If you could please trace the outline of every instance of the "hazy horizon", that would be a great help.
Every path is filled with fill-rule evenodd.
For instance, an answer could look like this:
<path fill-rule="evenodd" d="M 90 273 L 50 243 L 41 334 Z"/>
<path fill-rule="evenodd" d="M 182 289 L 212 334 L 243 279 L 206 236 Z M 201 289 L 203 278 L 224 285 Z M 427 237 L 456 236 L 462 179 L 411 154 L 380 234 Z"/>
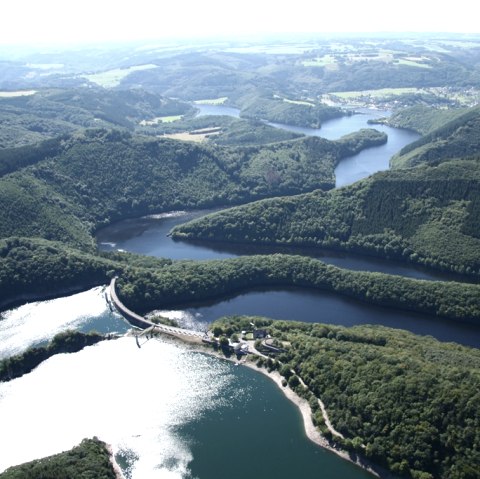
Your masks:
<path fill-rule="evenodd" d="M 45 0 L 41 2 L 25 0 L 3 5 L 3 17 L 7 19 L 0 32 L 0 48 L 12 47 L 75 46 L 109 43 L 204 40 L 242 40 L 254 36 L 300 34 L 308 32 L 313 35 L 329 34 L 344 35 L 440 33 L 478 34 L 478 23 L 469 1 L 459 0 L 455 9 L 406 0 L 392 13 L 387 11 L 383 2 L 372 0 L 365 2 L 334 2 L 328 5 L 320 5 L 307 0 L 297 0 L 294 7 L 265 2 L 246 0 L 240 4 L 229 4 L 227 9 L 224 2 L 217 0 L 175 2 L 161 5 L 152 0 L 116 3 L 111 0 L 101 1 L 85 0 L 81 3 L 56 0 Z"/>

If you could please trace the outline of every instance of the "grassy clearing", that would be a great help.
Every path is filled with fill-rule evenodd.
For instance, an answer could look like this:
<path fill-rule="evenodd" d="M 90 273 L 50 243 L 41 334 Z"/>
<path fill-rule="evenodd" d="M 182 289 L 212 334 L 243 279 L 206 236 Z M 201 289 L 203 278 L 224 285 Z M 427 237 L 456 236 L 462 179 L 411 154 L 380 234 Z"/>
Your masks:
<path fill-rule="evenodd" d="M 430 69 L 432 68 L 431 65 L 426 64 L 422 62 L 426 59 L 420 58 L 405 58 L 403 59 L 395 60 L 394 64 L 409 66 Z"/>
<path fill-rule="evenodd" d="M 141 126 L 148 126 L 157 125 L 163 123 L 171 123 L 182 119 L 184 117 L 181 115 L 171 115 L 173 116 L 169 116 L 157 117 L 150 120 L 142 120 L 140 123 Z"/>
<path fill-rule="evenodd" d="M 63 69 L 65 65 L 62 63 L 28 63 L 27 66 L 28 67 L 32 69 L 47 70 L 59 70 Z"/>
<path fill-rule="evenodd" d="M 10 98 L 24 96 L 30 96 L 36 93 L 38 91 L 34 90 L 23 90 L 21 91 L 0 91 L 0 98 Z"/>
<path fill-rule="evenodd" d="M 285 98 L 283 98 L 283 101 L 287 103 L 301 105 L 314 107 L 315 106 L 314 103 L 306 101 L 296 100 L 292 100 Z"/>
<path fill-rule="evenodd" d="M 211 99 L 206 99 L 198 100 L 194 101 L 194 104 L 203 105 L 221 105 L 225 103 L 228 98 L 229 97 L 219 97 L 221 98 Z"/>
<path fill-rule="evenodd" d="M 103 72 L 87 75 L 83 75 L 83 77 L 94 83 L 106 88 L 114 87 L 120 84 L 121 80 L 133 72 L 138 71 L 150 69 L 157 68 L 157 65 L 151 64 L 145 64 L 122 69 L 114 69 Z"/>

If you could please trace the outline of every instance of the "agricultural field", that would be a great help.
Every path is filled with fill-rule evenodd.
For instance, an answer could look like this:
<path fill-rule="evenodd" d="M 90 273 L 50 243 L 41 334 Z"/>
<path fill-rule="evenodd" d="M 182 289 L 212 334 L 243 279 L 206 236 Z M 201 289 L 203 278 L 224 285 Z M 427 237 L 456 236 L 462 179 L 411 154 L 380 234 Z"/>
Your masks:
<path fill-rule="evenodd" d="M 285 103 L 300 105 L 313 107 L 316 105 L 313 102 L 304 100 L 294 100 L 286 98 L 283 98 L 283 102 L 287 102 Z"/>
<path fill-rule="evenodd" d="M 404 53 L 391 50 L 385 50 L 381 49 L 377 51 L 373 49 L 369 51 L 352 52 L 345 48 L 343 50 L 339 49 L 338 51 L 302 61 L 301 64 L 306 67 L 324 67 L 331 70 L 338 69 L 338 64 L 349 65 L 360 62 L 381 62 L 396 65 L 400 65 L 430 69 L 432 66 L 428 63 L 435 59 L 427 56 L 419 55 L 408 55 Z"/>
<path fill-rule="evenodd" d="M 320 57 L 302 61 L 302 65 L 306 67 L 325 67 L 329 69 L 337 69 L 337 57 L 331 54 L 327 54 Z"/>
<path fill-rule="evenodd" d="M 216 128 L 207 128 L 196 130 L 191 131 L 168 134 L 164 135 L 164 137 L 177 140 L 185 141 L 189 141 L 197 143 L 201 143 L 204 142 L 212 136 L 218 135 L 221 130 L 221 126 Z"/>
<path fill-rule="evenodd" d="M 124 78 L 133 72 L 157 68 L 157 65 L 151 64 L 132 66 L 128 68 L 119 68 L 97 73 L 84 75 L 82 76 L 91 82 L 95 83 L 102 87 L 107 88 L 117 87 Z"/>

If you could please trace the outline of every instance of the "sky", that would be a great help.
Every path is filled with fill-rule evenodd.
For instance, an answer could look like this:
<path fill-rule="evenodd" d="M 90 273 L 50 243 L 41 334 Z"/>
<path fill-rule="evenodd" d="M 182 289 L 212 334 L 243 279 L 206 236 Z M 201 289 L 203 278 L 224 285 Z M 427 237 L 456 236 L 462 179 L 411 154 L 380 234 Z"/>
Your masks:
<path fill-rule="evenodd" d="M 333 32 L 445 32 L 480 33 L 478 19 L 471 0 L 442 1 L 402 0 L 398 2 L 388 2 L 384 0 L 332 0 L 328 2 L 320 0 L 239 0 L 235 2 L 226 0 L 58 0 L 15 0 L 2 2 L 2 18 L 0 30 L 0 46 L 19 44 L 24 45 L 90 43 L 96 42 L 164 39 L 225 36 L 234 37 L 241 35 L 304 32 L 328 33 Z"/>

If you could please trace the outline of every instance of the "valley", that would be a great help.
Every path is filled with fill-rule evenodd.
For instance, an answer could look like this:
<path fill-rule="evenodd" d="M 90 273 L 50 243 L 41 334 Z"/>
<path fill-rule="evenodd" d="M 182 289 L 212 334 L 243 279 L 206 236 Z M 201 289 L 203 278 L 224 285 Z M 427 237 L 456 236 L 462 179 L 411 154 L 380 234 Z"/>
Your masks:
<path fill-rule="evenodd" d="M 71 448 L 93 435 L 110 444 L 125 476 L 134 479 L 156 469 L 177 477 L 218 477 L 235 459 L 231 429 L 246 443 L 253 427 L 263 442 L 274 438 L 275 459 L 265 462 L 266 474 L 290 478 L 302 463 L 303 477 L 317 477 L 319 470 L 328 470 L 327 477 L 367 478 L 371 474 L 307 442 L 297 412 L 276 386 L 250 369 L 237 367 L 161 338 L 136 351 L 132 337 L 102 342 L 68 354 L 44 344 L 71 327 L 76 331 L 126 332 L 128 325 L 105 304 L 102 287 L 118 275 L 118 295 L 126 305 L 142 315 L 157 310 L 188 329 L 220 328 L 226 342 L 252 321 L 289 346 L 281 358 L 324 402 L 335 427 L 346 439 L 330 438 L 313 406 L 313 421 L 332 446 L 372 462 L 381 477 L 474 479 L 476 475 L 479 409 L 476 402 L 480 337 L 479 111 L 475 94 L 479 87 L 477 40 L 470 44 L 435 37 L 428 40 L 348 40 L 266 44 L 261 49 L 215 45 L 177 50 L 149 48 L 132 50 L 127 62 L 123 47 L 108 53 L 108 61 L 59 53 L 35 62 L 7 60 L 0 79 L 0 104 L 0 332 L 5 371 L 30 360 L 37 368 L 0 386 L 3 431 L 0 446 L 6 454 L 0 470 Z M 38 403 L 53 405 L 44 419 L 35 406 L 17 432 L 11 419 L 21 414 L 40 381 L 50 384 Z M 151 418 L 124 418 L 129 403 L 148 397 Z M 138 386 L 112 410 L 113 392 L 133 378 Z M 68 431 L 62 426 L 63 404 L 74 404 Z M 261 463 L 261 448 L 244 445 L 244 454 Z M 48 414 L 53 428 L 45 442 L 31 432 L 45 430 Z M 188 141 L 191 132 L 208 131 L 199 143 Z M 103 398 L 96 405 L 87 394 L 96 387 Z M 288 387 L 300 396 L 307 393 L 294 384 Z M 104 458 L 102 450 L 82 442 Z M 14 477 L 14 467 L 0 477 Z M 393 110 L 360 110 L 366 106 Z M 280 369 L 272 357 L 269 369 Z M 79 374 L 67 380 L 71 369 Z M 209 444 L 211 453 L 198 445 Z"/>

